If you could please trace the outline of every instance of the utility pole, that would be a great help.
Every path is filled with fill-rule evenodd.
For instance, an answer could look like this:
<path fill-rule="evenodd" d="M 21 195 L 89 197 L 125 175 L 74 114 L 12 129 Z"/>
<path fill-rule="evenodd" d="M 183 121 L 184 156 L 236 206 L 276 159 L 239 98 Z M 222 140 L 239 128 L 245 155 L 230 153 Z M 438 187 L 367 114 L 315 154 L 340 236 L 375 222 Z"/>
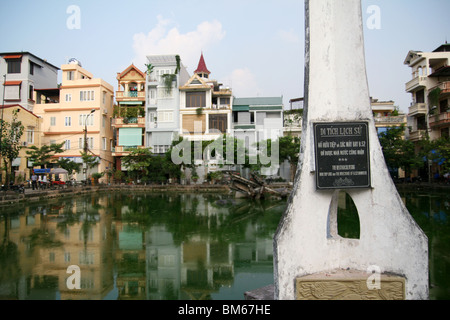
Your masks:
<path fill-rule="evenodd" d="M 93 114 L 95 111 L 95 109 L 92 109 L 90 113 L 86 116 L 85 121 L 84 139 L 84 152 L 87 156 L 88 149 L 87 132 L 87 125 L 89 116 Z M 86 163 L 83 163 L 84 177 L 85 182 L 87 179 L 87 167 Z"/>
<path fill-rule="evenodd" d="M 3 130 L 4 112 L 5 91 L 6 85 L 6 74 L 3 75 L 4 79 L 3 88 L 3 92 L 1 118 L 0 138 L 0 166 L 1 168 L 2 157 L 2 142 Z M 0 170 L 0 182 L 1 184 L 3 180 L 2 173 L 1 169 Z"/>

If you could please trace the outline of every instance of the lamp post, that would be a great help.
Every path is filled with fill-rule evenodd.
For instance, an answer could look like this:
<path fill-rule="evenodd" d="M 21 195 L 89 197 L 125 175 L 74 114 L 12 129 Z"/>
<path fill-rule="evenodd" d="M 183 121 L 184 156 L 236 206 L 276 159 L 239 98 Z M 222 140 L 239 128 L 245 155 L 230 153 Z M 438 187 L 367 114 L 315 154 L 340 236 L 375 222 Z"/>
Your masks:
<path fill-rule="evenodd" d="M 87 156 L 88 149 L 87 132 L 87 125 L 89 116 L 93 114 L 95 111 L 95 109 L 92 109 L 90 113 L 86 116 L 85 121 L 84 139 L 84 152 Z M 83 163 L 84 175 L 84 179 L 86 182 L 87 178 L 87 167 L 86 163 Z"/>
<path fill-rule="evenodd" d="M 0 138 L 0 165 L 1 167 L 2 157 L 2 150 L 3 152 L 2 143 L 3 129 L 4 111 L 5 92 L 6 84 L 6 74 L 3 75 L 4 79 L 3 88 L 3 93 L 1 113 L 1 119 Z M 0 185 L 3 181 L 3 178 L 1 168 L 0 171 Z"/>

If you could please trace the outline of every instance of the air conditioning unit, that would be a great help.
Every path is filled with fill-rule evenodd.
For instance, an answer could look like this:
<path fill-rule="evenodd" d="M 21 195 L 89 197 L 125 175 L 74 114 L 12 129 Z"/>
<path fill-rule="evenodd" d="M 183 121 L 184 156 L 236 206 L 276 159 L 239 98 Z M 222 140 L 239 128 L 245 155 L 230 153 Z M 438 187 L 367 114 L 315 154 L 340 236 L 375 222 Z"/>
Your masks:
<path fill-rule="evenodd" d="M 108 114 L 108 110 L 105 108 L 104 110 L 103 108 L 103 113 L 106 114 Z"/>
<path fill-rule="evenodd" d="M 29 146 L 28 145 L 28 142 L 22 142 L 22 146 L 25 147 Z"/>

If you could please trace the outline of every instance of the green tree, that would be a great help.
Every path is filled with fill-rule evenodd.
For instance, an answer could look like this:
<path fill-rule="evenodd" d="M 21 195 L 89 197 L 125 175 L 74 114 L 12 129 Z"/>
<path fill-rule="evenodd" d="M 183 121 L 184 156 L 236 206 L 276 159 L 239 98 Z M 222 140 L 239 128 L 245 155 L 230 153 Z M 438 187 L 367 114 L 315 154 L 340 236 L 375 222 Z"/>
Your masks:
<path fill-rule="evenodd" d="M 50 163 L 56 162 L 56 159 L 54 159 L 54 154 L 61 153 L 65 150 L 62 149 L 65 143 L 64 141 L 63 143 L 59 144 L 44 145 L 39 148 L 35 146 L 30 146 L 26 152 L 29 157 L 30 161 L 32 161 L 34 166 L 39 166 L 42 168 L 47 168 Z"/>
<path fill-rule="evenodd" d="M 402 168 L 408 177 L 412 170 L 423 166 L 423 159 L 415 151 L 415 146 L 412 141 L 404 139 L 404 132 L 406 127 L 404 124 L 399 127 L 392 127 L 387 129 L 386 132 L 382 132 L 379 136 L 380 143 L 382 147 L 383 152 L 387 166 L 391 169 L 395 169 Z"/>
<path fill-rule="evenodd" d="M 151 152 L 151 148 L 143 148 L 141 149 L 135 149 L 127 155 L 122 158 L 122 163 L 127 166 L 130 172 L 136 172 L 137 174 L 136 178 L 141 178 L 149 176 L 149 167 L 151 164 L 153 157 L 152 158 L 153 153 Z"/>
<path fill-rule="evenodd" d="M 24 131 L 24 127 L 21 122 L 17 120 L 18 112 L 14 110 L 13 115 L 12 122 L 10 123 L 3 120 L 1 124 L 2 132 L 0 132 L 2 138 L 1 141 L 1 155 L 3 159 L 6 176 L 6 180 L 5 184 L 8 186 L 12 176 L 12 162 L 17 158 L 22 147 L 20 144 L 22 135 Z"/>
<path fill-rule="evenodd" d="M 80 164 L 74 162 L 66 158 L 62 158 L 57 161 L 58 166 L 68 171 L 69 176 L 71 176 L 75 173 L 79 173 L 81 168 Z"/>

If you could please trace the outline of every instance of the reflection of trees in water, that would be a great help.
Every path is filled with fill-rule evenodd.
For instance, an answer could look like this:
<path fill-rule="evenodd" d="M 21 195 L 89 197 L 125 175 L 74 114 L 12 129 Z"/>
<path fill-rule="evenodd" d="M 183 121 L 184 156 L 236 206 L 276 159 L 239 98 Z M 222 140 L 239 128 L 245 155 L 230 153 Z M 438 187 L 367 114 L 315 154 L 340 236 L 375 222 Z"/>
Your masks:
<path fill-rule="evenodd" d="M 3 236 L 1 240 L 0 247 L 0 287 L 4 288 L 8 286 L 14 290 L 9 291 L 14 293 L 14 295 L 11 294 L 12 297 L 17 297 L 18 284 L 21 274 L 21 270 L 19 262 L 19 253 L 17 244 L 9 240 L 9 222 L 10 218 L 9 214 L 5 214 L 0 216 L 0 218 L 4 218 L 4 231 Z"/>
<path fill-rule="evenodd" d="M 258 224 L 257 235 L 271 237 L 277 226 L 281 215 L 274 215 L 273 212 L 283 212 L 286 202 L 264 200 L 234 199 L 221 195 L 206 195 L 184 194 L 179 195 L 161 194 L 156 195 L 142 194 L 119 194 L 115 195 L 117 209 L 112 211 L 116 213 L 115 218 L 124 222 L 137 223 L 143 231 L 148 230 L 151 226 L 164 225 L 168 232 L 172 232 L 176 245 L 186 241 L 193 235 L 205 236 L 212 240 L 223 241 L 235 240 L 240 241 L 244 239 L 247 224 Z M 127 207 L 126 213 L 118 212 L 122 207 Z"/>

